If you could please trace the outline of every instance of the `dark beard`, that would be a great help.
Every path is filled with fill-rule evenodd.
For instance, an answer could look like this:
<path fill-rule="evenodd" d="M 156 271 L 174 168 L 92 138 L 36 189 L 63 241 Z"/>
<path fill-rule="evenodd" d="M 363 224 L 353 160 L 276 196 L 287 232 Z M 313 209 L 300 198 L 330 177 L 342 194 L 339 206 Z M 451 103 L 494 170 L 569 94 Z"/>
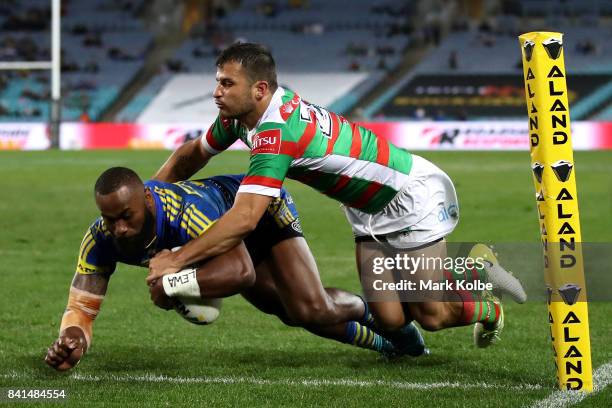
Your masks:
<path fill-rule="evenodd" d="M 234 119 L 240 121 L 247 115 L 255 109 L 255 105 L 251 103 L 245 103 L 247 104 L 242 105 L 237 113 L 227 115 L 223 115 L 224 118 L 230 119 Z"/>
<path fill-rule="evenodd" d="M 139 234 L 128 238 L 114 238 L 113 241 L 115 247 L 122 256 L 132 259 L 137 259 L 146 255 L 147 247 L 152 241 L 154 237 L 154 217 L 147 207 L 145 210 L 145 217 L 142 229 Z"/>

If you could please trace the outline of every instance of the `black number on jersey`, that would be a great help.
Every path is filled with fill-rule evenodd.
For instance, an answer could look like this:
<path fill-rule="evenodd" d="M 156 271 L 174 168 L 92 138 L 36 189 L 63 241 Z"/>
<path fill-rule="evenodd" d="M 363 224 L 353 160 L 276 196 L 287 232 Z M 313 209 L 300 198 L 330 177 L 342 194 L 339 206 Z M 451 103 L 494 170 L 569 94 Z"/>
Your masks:
<path fill-rule="evenodd" d="M 331 138 L 332 130 L 333 128 L 331 115 L 330 115 L 329 111 L 319 106 L 302 101 L 300 111 L 300 119 L 307 122 L 311 122 L 311 113 L 314 113 L 316 123 L 323 136 L 327 138 Z"/>

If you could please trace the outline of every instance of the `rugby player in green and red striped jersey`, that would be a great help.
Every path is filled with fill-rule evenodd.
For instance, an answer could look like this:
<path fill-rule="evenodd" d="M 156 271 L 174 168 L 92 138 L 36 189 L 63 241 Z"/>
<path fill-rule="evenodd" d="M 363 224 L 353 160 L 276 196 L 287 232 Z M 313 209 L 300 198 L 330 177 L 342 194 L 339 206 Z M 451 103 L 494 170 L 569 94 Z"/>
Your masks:
<path fill-rule="evenodd" d="M 224 50 L 217 60 L 217 84 L 213 95 L 219 110 L 218 118 L 205 135 L 180 147 L 159 170 L 154 178 L 170 182 L 186 179 L 203 167 L 214 155 L 226 149 L 240 138 L 251 149 L 250 164 L 233 206 L 206 234 L 184 246 L 180 251 L 159 253 L 150 263 L 149 281 L 168 273 L 174 273 L 188 265 L 227 251 L 240 242 L 255 226 L 273 198 L 278 196 L 284 179 L 288 177 L 302 182 L 342 203 L 356 238 L 358 260 L 384 254 L 366 245 L 367 241 L 386 241 L 408 256 L 422 256 L 423 252 L 432 255 L 445 256 L 446 245 L 444 239 L 456 226 L 459 216 L 457 199 L 453 183 L 443 171 L 424 159 L 400 149 L 366 129 L 350 122 L 341 116 L 301 99 L 298 94 L 277 85 L 275 64 L 272 55 L 259 44 L 237 43 Z M 416 319 L 427 331 L 476 323 L 475 340 L 478 346 L 487 347 L 503 327 L 503 312 L 499 300 L 492 296 L 482 299 L 469 293 L 461 293 L 452 302 L 420 301 L 402 305 L 400 301 L 371 301 L 370 306 L 376 325 L 387 337 L 400 343 L 405 331 L 417 330 L 410 322 Z M 473 270 L 474 275 L 503 276 L 501 290 L 510 291 L 519 283 L 499 267 L 492 254 L 481 248 L 491 261 L 489 270 Z M 322 297 L 312 308 L 311 317 L 315 322 L 336 321 L 335 312 Z M 431 276 L 453 279 L 453 275 L 440 271 L 424 271 Z M 363 281 L 366 271 L 359 271 Z"/>

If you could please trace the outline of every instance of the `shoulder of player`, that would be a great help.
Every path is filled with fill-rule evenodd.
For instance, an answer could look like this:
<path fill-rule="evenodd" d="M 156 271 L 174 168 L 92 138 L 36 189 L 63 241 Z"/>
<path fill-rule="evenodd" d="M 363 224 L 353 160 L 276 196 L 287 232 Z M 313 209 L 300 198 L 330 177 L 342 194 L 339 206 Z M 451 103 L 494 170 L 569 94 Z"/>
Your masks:
<path fill-rule="evenodd" d="M 272 133 L 279 132 L 282 140 L 288 140 L 295 141 L 295 139 L 300 137 L 303 132 L 303 127 L 304 123 L 300 121 L 299 110 L 286 121 L 273 120 L 262 120 L 255 129 L 254 135 L 271 132 Z"/>
<path fill-rule="evenodd" d="M 85 238 L 86 240 L 90 235 L 97 242 L 101 242 L 107 239 L 111 239 L 111 234 L 102 217 L 98 217 L 93 223 L 91 223 L 87 231 Z"/>
<path fill-rule="evenodd" d="M 112 243 L 112 237 L 102 218 L 100 217 L 90 225 L 85 234 L 80 246 L 79 254 L 76 271 L 79 275 L 104 274 L 110 275 L 114 269 L 114 263 L 117 262 L 117 254 Z"/>
<path fill-rule="evenodd" d="M 193 215 L 201 215 L 201 218 L 205 219 L 215 216 L 216 211 L 214 205 L 215 195 L 212 190 L 221 193 L 219 186 L 221 180 L 216 180 L 212 178 L 205 178 L 207 179 L 191 180 L 170 184 L 163 189 L 158 191 L 164 195 L 162 202 L 165 200 L 168 205 L 164 206 L 165 216 L 171 220 L 177 218 L 181 221 L 190 219 Z"/>
<path fill-rule="evenodd" d="M 301 100 L 299 96 L 291 91 L 279 87 L 273 96 L 269 106 L 263 114 L 258 125 L 258 128 L 263 128 L 274 127 L 278 128 L 287 125 L 288 121 L 297 113 L 299 118 L 299 106 Z"/>
<path fill-rule="evenodd" d="M 150 179 L 152 180 L 147 180 L 143 183 L 145 187 L 150 189 L 153 192 L 156 187 L 158 188 L 162 188 L 166 186 L 170 185 L 173 183 L 168 183 L 157 180 Z"/>
<path fill-rule="evenodd" d="M 178 218 L 177 225 L 184 229 L 194 229 L 198 235 L 210 227 L 220 216 L 219 212 L 212 203 L 205 199 L 194 201 L 192 201 L 186 204 L 183 209 Z"/>
<path fill-rule="evenodd" d="M 290 90 L 282 89 L 282 93 L 279 99 L 277 108 L 280 115 L 285 120 L 290 116 L 294 114 L 299 108 L 302 100 L 300 96 L 296 93 Z"/>
<path fill-rule="evenodd" d="M 181 181 L 175 183 L 171 183 L 154 180 L 147 180 L 144 184 L 147 189 L 151 192 L 154 197 L 160 198 L 163 202 L 169 197 L 181 203 L 184 193 L 184 189 L 180 187 Z"/>

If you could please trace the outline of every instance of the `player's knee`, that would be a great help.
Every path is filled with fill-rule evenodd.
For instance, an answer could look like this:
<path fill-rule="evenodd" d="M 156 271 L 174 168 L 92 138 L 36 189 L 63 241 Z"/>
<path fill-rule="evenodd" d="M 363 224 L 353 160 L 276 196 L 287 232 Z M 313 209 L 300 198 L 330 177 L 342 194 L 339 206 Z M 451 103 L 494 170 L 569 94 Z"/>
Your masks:
<path fill-rule="evenodd" d="M 329 324 L 331 308 L 325 301 L 312 301 L 308 302 L 300 302 L 288 310 L 289 319 L 293 321 L 296 324 L 302 326 Z"/>
<path fill-rule="evenodd" d="M 385 331 L 389 331 L 391 332 L 396 331 L 402 328 L 406 323 L 405 318 L 403 314 L 399 314 L 395 315 L 389 314 L 391 315 L 375 316 L 376 325 L 381 329 Z"/>
<path fill-rule="evenodd" d="M 424 330 L 432 332 L 440 330 L 445 328 L 443 320 L 436 316 L 429 315 L 425 315 L 418 318 L 417 321 Z"/>
<path fill-rule="evenodd" d="M 411 312 L 414 318 L 425 331 L 437 331 L 446 328 L 447 309 L 444 303 L 438 302 L 432 302 L 430 303 L 426 303 L 418 304 L 416 308 L 411 309 Z"/>
<path fill-rule="evenodd" d="M 252 265 L 245 262 L 240 265 L 238 269 L 239 269 L 236 275 L 236 279 L 235 286 L 237 287 L 237 291 L 241 291 L 253 286 L 256 280 L 256 276 L 255 271 Z"/>

